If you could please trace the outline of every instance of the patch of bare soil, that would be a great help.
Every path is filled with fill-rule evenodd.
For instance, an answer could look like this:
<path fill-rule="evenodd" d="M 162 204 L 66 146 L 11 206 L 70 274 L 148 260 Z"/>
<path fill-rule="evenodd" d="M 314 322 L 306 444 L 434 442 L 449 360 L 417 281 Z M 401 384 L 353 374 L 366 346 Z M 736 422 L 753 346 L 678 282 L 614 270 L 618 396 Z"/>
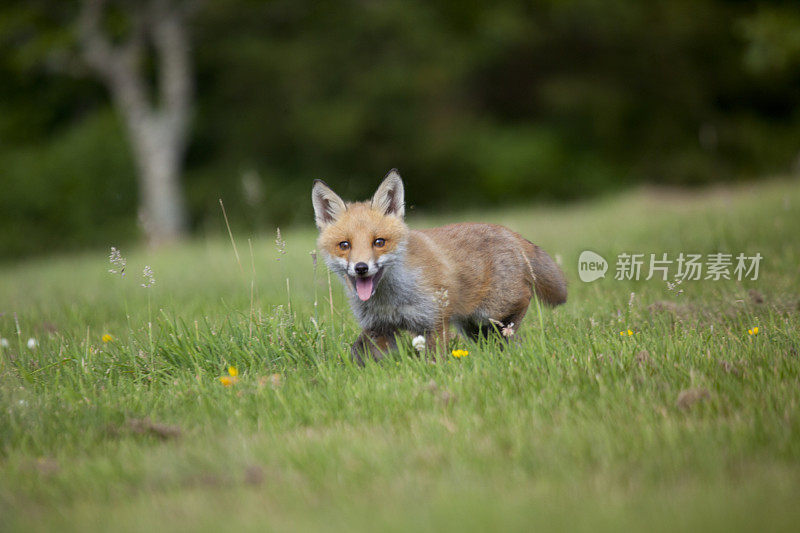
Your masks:
<path fill-rule="evenodd" d="M 699 402 L 710 400 L 710 392 L 704 388 L 689 388 L 681 391 L 678 396 L 676 402 L 677 407 L 686 411 Z"/>
<path fill-rule="evenodd" d="M 179 426 L 162 423 L 154 421 L 147 417 L 143 418 L 134 418 L 127 420 L 122 429 L 132 434 L 154 436 L 162 440 L 168 440 L 177 438 L 181 436 L 182 432 Z"/>

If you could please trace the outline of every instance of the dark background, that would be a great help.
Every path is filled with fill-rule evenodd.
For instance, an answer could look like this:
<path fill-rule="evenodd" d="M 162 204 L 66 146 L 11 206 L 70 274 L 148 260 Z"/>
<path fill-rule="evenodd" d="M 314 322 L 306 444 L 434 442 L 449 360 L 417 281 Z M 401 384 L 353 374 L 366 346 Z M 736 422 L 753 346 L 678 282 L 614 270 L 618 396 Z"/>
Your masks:
<path fill-rule="evenodd" d="M 588 0 L 520 2 L 422 1 L 270 1 L 221 0 L 201 3 L 190 20 L 196 97 L 183 177 L 192 231 L 202 233 L 220 231 L 219 198 L 223 198 L 235 229 L 254 232 L 295 223 L 311 224 L 310 189 L 312 178 L 323 178 L 347 199 L 368 197 L 388 169 L 398 167 L 407 185 L 410 204 L 427 211 L 539 201 L 567 201 L 647 183 L 687 186 L 755 179 L 794 171 L 800 147 L 800 9 L 797 2 Z M 6 2 L 0 9 L 0 259 L 138 240 L 136 172 L 125 131 L 105 88 L 81 62 L 75 43 L 76 2 Z"/>

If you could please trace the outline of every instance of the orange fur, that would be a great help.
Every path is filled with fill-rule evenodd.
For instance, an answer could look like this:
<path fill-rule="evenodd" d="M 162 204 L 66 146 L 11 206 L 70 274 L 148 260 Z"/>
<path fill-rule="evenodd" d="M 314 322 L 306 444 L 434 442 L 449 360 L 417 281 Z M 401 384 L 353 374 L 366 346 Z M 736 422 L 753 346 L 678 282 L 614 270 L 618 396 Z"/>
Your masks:
<path fill-rule="evenodd" d="M 384 215 L 371 208 L 366 202 L 348 204 L 346 210 L 335 224 L 328 226 L 321 231 L 318 240 L 318 248 L 326 251 L 331 255 L 347 259 L 352 262 L 375 260 L 384 254 L 394 252 L 397 248 L 407 237 L 409 230 L 402 220 L 396 217 Z M 385 239 L 386 243 L 383 248 L 375 248 L 372 243 L 378 237 Z M 351 248 L 345 251 L 340 249 L 338 244 L 343 241 L 351 242 Z"/>

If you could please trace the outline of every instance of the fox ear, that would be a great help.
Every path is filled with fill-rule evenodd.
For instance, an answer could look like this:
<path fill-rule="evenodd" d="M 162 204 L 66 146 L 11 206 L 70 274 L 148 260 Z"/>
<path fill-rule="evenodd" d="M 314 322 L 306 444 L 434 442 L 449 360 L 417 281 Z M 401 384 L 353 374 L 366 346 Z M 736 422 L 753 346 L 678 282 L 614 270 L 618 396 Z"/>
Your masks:
<path fill-rule="evenodd" d="M 401 177 L 396 169 L 392 169 L 386 176 L 374 195 L 371 202 L 371 206 L 382 213 L 396 216 L 402 219 L 405 213 L 404 194 L 404 186 Z"/>
<path fill-rule="evenodd" d="M 316 225 L 320 229 L 335 222 L 347 208 L 344 202 L 323 180 L 315 179 L 312 191 L 312 202 L 315 214 Z"/>

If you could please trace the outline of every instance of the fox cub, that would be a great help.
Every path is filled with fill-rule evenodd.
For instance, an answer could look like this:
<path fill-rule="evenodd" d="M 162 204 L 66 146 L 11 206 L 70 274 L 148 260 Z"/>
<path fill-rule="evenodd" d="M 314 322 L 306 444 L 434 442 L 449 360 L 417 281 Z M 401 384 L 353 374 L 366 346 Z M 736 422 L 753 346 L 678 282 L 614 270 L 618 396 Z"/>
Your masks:
<path fill-rule="evenodd" d="M 312 195 L 316 224 L 319 229 L 318 249 L 322 251 L 329 269 L 340 276 L 350 295 L 352 308 L 363 330 L 352 348 L 352 357 L 361 365 L 366 357 L 381 358 L 385 352 L 396 348 L 395 334 L 402 330 L 425 336 L 427 349 L 444 348 L 450 324 L 474 340 L 503 328 L 513 330 L 519 326 L 529 306 L 534 290 L 541 301 L 554 306 L 566 302 L 566 284 L 562 271 L 545 251 L 509 229 L 498 225 L 471 223 L 456 224 L 424 230 L 410 230 L 404 222 L 404 185 L 398 172 L 391 169 L 370 201 L 346 204 L 323 180 L 315 180 Z"/>

